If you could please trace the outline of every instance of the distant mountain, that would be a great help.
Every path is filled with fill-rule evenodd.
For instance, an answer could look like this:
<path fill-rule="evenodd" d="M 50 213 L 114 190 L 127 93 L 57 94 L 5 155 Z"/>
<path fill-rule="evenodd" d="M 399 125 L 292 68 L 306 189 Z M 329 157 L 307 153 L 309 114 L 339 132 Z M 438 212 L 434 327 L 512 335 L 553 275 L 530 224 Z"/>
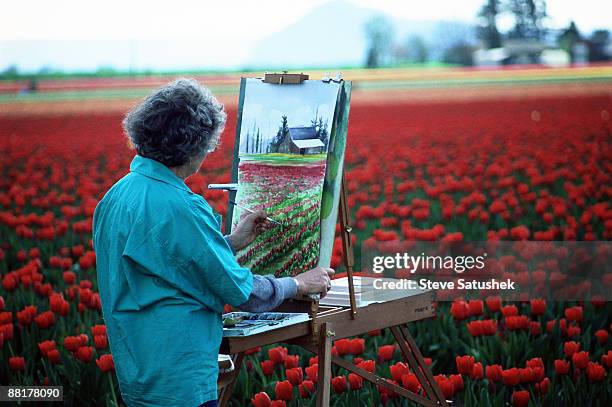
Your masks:
<path fill-rule="evenodd" d="M 465 23 L 436 21 L 410 21 L 386 15 L 378 10 L 362 7 L 340 0 L 334 0 L 319 6 L 283 30 L 266 37 L 258 43 L 244 62 L 244 67 L 262 68 L 325 67 L 362 65 L 365 59 L 367 45 L 364 27 L 368 20 L 381 15 L 387 18 L 393 28 L 396 44 L 403 44 L 409 35 L 419 35 L 425 40 L 432 58 L 436 59 L 460 37 L 475 43 L 474 26 Z"/>

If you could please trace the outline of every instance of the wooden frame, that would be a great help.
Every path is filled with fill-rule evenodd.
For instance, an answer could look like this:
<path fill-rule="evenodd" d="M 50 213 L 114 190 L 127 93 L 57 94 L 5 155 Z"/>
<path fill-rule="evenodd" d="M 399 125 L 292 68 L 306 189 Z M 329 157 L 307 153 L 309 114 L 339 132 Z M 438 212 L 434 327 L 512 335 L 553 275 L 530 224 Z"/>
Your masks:
<path fill-rule="evenodd" d="M 330 405 L 331 367 L 332 363 L 360 376 L 366 380 L 392 391 L 405 398 L 425 406 L 444 406 L 448 405 L 441 391 L 414 340 L 406 327 L 406 323 L 433 317 L 435 313 L 433 291 L 428 291 L 382 303 L 374 303 L 358 309 L 356 305 L 353 277 L 354 257 L 346 186 L 343 173 L 342 177 L 338 211 L 343 249 L 343 258 L 347 273 L 349 288 L 349 307 L 338 307 L 320 306 L 317 300 L 288 300 L 279 307 L 277 311 L 307 312 L 311 320 L 245 337 L 227 337 L 222 340 L 220 352 L 231 355 L 235 368 L 227 384 L 220 391 L 219 398 L 220 406 L 225 407 L 229 404 L 235 381 L 240 371 L 246 350 L 279 342 L 297 345 L 318 355 L 318 382 L 316 399 L 318 407 L 326 407 Z M 331 354 L 333 340 L 365 334 L 378 329 L 389 329 L 397 342 L 403 357 L 419 380 L 424 391 L 424 395 L 413 393 L 374 374 L 366 371 L 341 358 Z M 283 84 L 298 83 L 308 78 L 306 74 L 265 74 L 267 83 Z M 230 191 L 230 199 L 234 199 L 235 191 Z M 243 111 L 239 110 L 239 122 Z M 242 91 L 239 99 L 245 98 Z M 236 179 L 235 172 L 232 179 Z"/>

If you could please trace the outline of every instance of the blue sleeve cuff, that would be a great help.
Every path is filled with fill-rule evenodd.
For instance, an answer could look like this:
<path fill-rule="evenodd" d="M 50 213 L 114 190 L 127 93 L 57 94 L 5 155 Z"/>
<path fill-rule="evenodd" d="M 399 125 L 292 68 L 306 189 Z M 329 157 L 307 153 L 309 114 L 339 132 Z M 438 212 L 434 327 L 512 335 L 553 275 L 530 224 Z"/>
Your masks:
<path fill-rule="evenodd" d="M 253 288 L 248 300 L 237 307 L 243 311 L 258 312 L 263 312 L 271 310 L 279 306 L 285 300 L 294 297 L 297 293 L 297 284 L 291 277 L 275 278 L 271 275 L 262 276 L 254 274 L 253 277 Z"/>

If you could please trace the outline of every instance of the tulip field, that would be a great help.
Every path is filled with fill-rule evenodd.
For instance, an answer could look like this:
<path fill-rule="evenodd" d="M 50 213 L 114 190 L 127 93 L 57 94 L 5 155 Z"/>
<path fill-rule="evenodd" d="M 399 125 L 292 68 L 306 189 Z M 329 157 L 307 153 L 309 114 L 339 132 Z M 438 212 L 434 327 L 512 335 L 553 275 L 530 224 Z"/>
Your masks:
<path fill-rule="evenodd" d="M 438 96 L 436 100 L 413 97 L 371 97 L 356 86 L 349 119 L 346 167 L 349 205 L 358 246 L 367 241 L 452 240 L 563 240 L 612 241 L 612 80 L 608 77 L 585 91 L 552 92 L 547 84 L 531 83 L 528 97 L 507 96 L 503 89 L 493 95 L 475 86 L 466 98 Z M 121 132 L 122 109 L 97 108 L 93 111 L 38 109 L 35 115 L 17 109 L 6 114 L 0 106 L 0 385 L 62 384 L 67 405 L 122 405 L 100 306 L 91 238 L 91 219 L 97 202 L 111 185 L 127 173 L 133 154 Z M 409 326 L 446 398 L 458 406 L 612 406 L 612 303 L 601 300 L 558 302 L 537 298 L 515 303 L 491 296 L 483 300 L 438 302 L 434 319 L 417 322 Z M 318 385 L 316 356 L 296 347 L 278 344 L 248 351 L 232 395 L 233 406 L 315 406 L 313 394 Z M 390 333 L 383 330 L 334 342 L 333 353 L 417 393 L 423 391 L 410 366 L 404 363 Z M 228 123 L 219 149 L 207 157 L 199 173 L 188 179 L 188 185 L 224 216 L 227 212 L 227 195 L 221 191 L 208 191 L 207 184 L 229 181 L 236 119 L 236 108 L 228 104 Z M 403 406 L 408 404 L 396 395 L 338 367 L 332 367 L 332 406 Z M 341 243 L 337 237 L 332 262 L 341 271 Z"/>

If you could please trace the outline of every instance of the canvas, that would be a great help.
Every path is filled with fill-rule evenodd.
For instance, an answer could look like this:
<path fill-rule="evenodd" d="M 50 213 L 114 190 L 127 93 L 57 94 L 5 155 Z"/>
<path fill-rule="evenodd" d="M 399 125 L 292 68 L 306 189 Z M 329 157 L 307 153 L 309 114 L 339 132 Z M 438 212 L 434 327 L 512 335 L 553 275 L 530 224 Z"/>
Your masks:
<path fill-rule="evenodd" d="M 247 248 L 237 253 L 238 262 L 255 273 L 282 276 L 295 275 L 320 265 L 329 266 L 333 244 L 346 137 L 350 83 L 340 82 L 305 81 L 297 85 L 280 85 L 265 83 L 259 79 L 243 79 L 241 83 L 241 95 L 234 161 L 234 180 L 239 186 L 230 209 L 232 230 L 250 210 L 263 209 L 276 223 L 268 223 L 266 230 Z"/>

